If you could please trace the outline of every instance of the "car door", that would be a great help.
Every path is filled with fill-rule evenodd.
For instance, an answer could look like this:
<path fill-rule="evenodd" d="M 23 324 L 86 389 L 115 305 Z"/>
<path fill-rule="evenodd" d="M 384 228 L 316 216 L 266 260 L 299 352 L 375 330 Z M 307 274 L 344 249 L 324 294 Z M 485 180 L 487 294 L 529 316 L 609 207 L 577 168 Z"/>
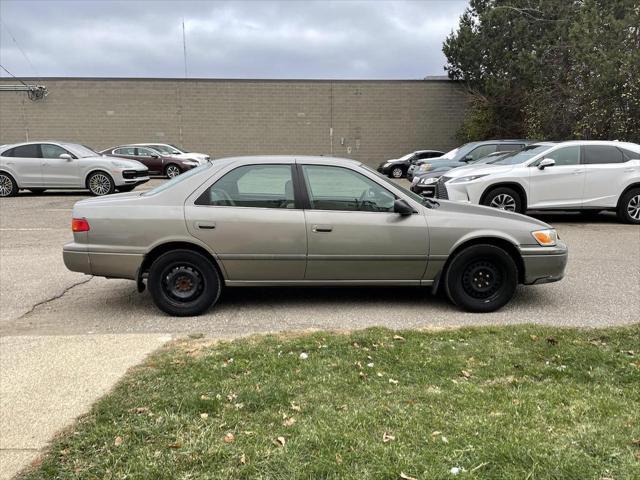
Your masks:
<path fill-rule="evenodd" d="M 559 148 L 545 154 L 528 168 L 529 174 L 529 190 L 528 207 L 532 209 L 537 208 L 563 208 L 580 207 L 582 203 L 586 168 L 581 163 L 581 146 L 574 145 Z M 540 161 L 546 158 L 555 160 L 555 165 L 541 169 L 537 168 Z"/>
<path fill-rule="evenodd" d="M 401 216 L 392 210 L 396 195 L 376 181 L 358 171 L 340 166 L 309 164 L 299 164 L 309 203 L 305 213 L 308 242 L 308 253 L 305 280 L 372 281 L 419 281 L 423 276 L 426 266 L 428 251 L 428 233 L 424 216 L 419 213 L 407 216 Z"/>
<path fill-rule="evenodd" d="M 622 150 L 614 146 L 604 145 L 584 145 L 582 149 L 583 161 L 585 169 L 585 181 L 583 207 L 615 207 L 621 194 L 626 186 L 625 180 L 635 170 L 628 162 L 630 158 L 624 155 Z"/>
<path fill-rule="evenodd" d="M 42 161 L 40 147 L 38 144 L 28 144 L 15 147 L 6 151 L 3 155 L 5 157 L 7 167 L 13 170 L 17 176 L 16 180 L 20 187 L 39 187 L 43 186 L 42 179 Z"/>
<path fill-rule="evenodd" d="M 159 173 L 163 172 L 163 159 L 161 155 L 157 152 L 151 149 L 144 147 L 137 147 L 136 152 L 137 155 L 136 159 L 144 164 L 149 169 L 150 173 Z"/>
<path fill-rule="evenodd" d="M 44 143 L 40 145 L 42 156 L 42 171 L 43 183 L 52 187 L 75 187 L 82 186 L 82 180 L 79 174 L 79 165 L 76 156 L 61 146 L 54 144 Z M 72 159 L 59 158 L 64 154 L 70 155 Z"/>
<path fill-rule="evenodd" d="M 307 248 L 304 212 L 294 197 L 293 174 L 293 162 L 247 165 L 234 167 L 195 195 L 196 199 L 186 201 L 185 212 L 188 229 L 192 235 L 209 245 L 221 261 L 226 272 L 228 281 L 249 282 L 272 281 L 301 281 L 304 277 Z"/>

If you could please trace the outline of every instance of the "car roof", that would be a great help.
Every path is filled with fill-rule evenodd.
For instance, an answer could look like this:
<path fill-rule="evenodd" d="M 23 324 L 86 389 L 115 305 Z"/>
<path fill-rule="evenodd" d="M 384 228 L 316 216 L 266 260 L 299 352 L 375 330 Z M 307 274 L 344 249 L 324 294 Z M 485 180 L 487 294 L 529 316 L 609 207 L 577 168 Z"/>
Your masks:
<path fill-rule="evenodd" d="M 214 160 L 216 165 L 236 162 L 240 162 L 249 164 L 262 163 L 276 163 L 281 161 L 289 163 L 293 161 L 298 161 L 304 163 L 314 163 L 332 165 L 351 165 L 353 166 L 362 165 L 362 162 L 356 160 L 338 157 L 301 155 L 255 155 L 251 156 L 239 156 L 222 158 Z"/>

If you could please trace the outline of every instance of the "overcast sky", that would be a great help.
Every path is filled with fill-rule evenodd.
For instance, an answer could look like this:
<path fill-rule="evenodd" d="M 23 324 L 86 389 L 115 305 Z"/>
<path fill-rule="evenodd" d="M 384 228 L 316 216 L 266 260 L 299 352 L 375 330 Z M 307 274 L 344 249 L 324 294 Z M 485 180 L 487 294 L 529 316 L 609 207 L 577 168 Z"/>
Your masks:
<path fill-rule="evenodd" d="M 443 75 L 444 57 L 441 50 L 443 40 L 453 29 L 467 4 L 466 0 L 382 1 L 304 1 L 300 0 L 204 1 L 145 0 L 141 1 L 81 0 L 0 0 L 0 63 L 17 76 L 184 77 L 182 17 L 185 21 L 188 77 L 233 78 L 414 79 L 430 75 Z"/>

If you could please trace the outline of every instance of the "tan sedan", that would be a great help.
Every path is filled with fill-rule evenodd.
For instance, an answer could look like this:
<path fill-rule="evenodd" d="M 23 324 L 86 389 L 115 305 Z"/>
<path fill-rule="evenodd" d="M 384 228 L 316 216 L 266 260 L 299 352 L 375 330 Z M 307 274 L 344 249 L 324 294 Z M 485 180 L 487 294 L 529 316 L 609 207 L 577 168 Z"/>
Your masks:
<path fill-rule="evenodd" d="M 423 199 L 357 161 L 320 157 L 232 157 L 203 165 L 146 192 L 79 201 L 73 208 L 74 241 L 64 246 L 64 262 L 70 270 L 101 276 L 136 280 L 141 291 L 147 286 L 158 308 L 172 315 L 198 315 L 216 303 L 223 286 L 402 285 L 422 285 L 434 291 L 442 288 L 456 305 L 469 311 L 486 312 L 498 309 L 510 300 L 519 284 L 534 284 L 561 280 L 567 260 L 567 249 L 550 226 L 530 217 L 484 207 Z"/>

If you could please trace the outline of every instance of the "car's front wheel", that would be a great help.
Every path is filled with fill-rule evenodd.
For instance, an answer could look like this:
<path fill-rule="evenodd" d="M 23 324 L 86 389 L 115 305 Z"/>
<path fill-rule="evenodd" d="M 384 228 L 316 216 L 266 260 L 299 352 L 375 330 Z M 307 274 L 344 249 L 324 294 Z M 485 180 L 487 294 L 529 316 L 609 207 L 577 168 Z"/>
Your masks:
<path fill-rule="evenodd" d="M 390 176 L 393 178 L 402 178 L 405 174 L 404 169 L 400 166 L 396 166 L 391 168 L 390 172 Z"/>
<path fill-rule="evenodd" d="M 618 218 L 625 223 L 640 224 L 640 188 L 634 188 L 625 193 L 620 200 L 618 211 Z"/>
<path fill-rule="evenodd" d="M 150 268 L 148 278 L 148 288 L 156 306 L 166 313 L 173 316 L 195 316 L 205 312 L 218 300 L 221 290 L 222 283 L 217 270 L 210 260 L 200 253 L 189 250 L 180 249 L 168 252 L 155 259 Z"/>
<path fill-rule="evenodd" d="M 453 303 L 467 311 L 484 313 L 497 310 L 510 301 L 516 290 L 518 282 L 518 270 L 513 258 L 502 248 L 487 244 L 480 244 L 468 247 L 456 254 L 449 265 L 444 277 L 444 284 L 447 295 Z"/>
<path fill-rule="evenodd" d="M 490 191 L 484 198 L 483 205 L 512 212 L 523 213 L 523 204 L 520 195 L 513 189 L 506 187 L 501 187 Z"/>
<path fill-rule="evenodd" d="M 4 172 L 0 172 L 0 197 L 8 197 L 15 196 L 18 192 L 18 186 L 12 176 Z"/>
<path fill-rule="evenodd" d="M 174 164 L 170 164 L 165 167 L 165 175 L 169 178 L 173 178 L 181 174 L 183 172 L 182 171 L 179 166 L 178 166 Z"/>
<path fill-rule="evenodd" d="M 87 186 L 92 194 L 96 196 L 101 196 L 110 194 L 114 193 L 115 189 L 115 183 L 110 175 L 102 171 L 98 171 L 90 174 L 87 180 Z"/>

